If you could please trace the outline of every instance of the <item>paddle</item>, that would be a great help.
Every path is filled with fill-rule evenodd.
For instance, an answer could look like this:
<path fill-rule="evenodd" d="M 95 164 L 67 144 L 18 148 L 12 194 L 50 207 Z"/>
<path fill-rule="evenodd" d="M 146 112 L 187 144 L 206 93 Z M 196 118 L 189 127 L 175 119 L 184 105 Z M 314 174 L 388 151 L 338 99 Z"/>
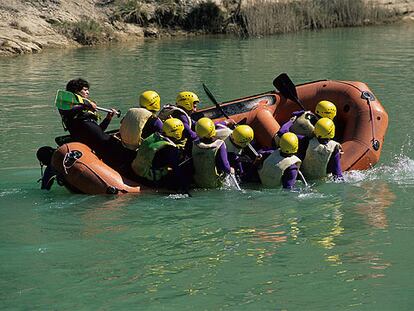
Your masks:
<path fill-rule="evenodd" d="M 234 185 L 238 191 L 242 191 L 242 190 L 240 186 L 234 173 L 230 173 L 229 175 Z"/>
<path fill-rule="evenodd" d="M 73 108 L 73 106 L 83 104 L 81 103 L 80 103 L 79 99 L 74 93 L 67 91 L 62 90 L 58 90 L 56 95 L 55 102 L 56 107 L 62 110 L 69 110 Z M 100 107 L 96 107 L 97 110 L 102 111 L 109 113 L 113 111 L 110 109 Z M 121 113 L 120 109 L 116 113 L 117 116 L 120 117 Z"/>
<path fill-rule="evenodd" d="M 221 106 L 217 101 L 213 95 L 204 83 L 203 82 L 203 87 L 206 93 L 209 98 L 215 105 L 220 111 L 226 119 L 231 119 L 224 110 Z M 260 157 L 260 156 L 256 150 L 253 147 L 249 142 L 248 147 L 251 151 L 256 157 Z M 238 124 L 237 122 L 236 125 Z"/>
<path fill-rule="evenodd" d="M 292 81 L 286 73 L 282 73 L 273 80 L 273 84 L 276 89 L 279 90 L 282 95 L 287 98 L 292 100 L 299 105 L 302 109 L 306 111 L 306 110 L 302 103 L 299 99 L 297 93 L 295 84 Z"/>
<path fill-rule="evenodd" d="M 300 170 L 298 168 L 298 174 L 304 183 L 307 188 L 308 186 L 308 184 L 304 176 Z"/>

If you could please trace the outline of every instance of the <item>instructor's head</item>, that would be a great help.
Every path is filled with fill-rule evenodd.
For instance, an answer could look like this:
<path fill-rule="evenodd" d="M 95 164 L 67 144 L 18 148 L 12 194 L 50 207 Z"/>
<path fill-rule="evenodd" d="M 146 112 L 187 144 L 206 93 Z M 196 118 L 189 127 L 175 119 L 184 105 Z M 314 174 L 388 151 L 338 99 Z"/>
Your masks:
<path fill-rule="evenodd" d="M 85 98 L 88 98 L 89 96 L 89 87 L 90 87 L 89 83 L 85 80 L 81 78 L 77 78 L 79 79 L 74 79 L 69 81 L 66 86 L 66 91 L 68 91 L 79 95 Z"/>

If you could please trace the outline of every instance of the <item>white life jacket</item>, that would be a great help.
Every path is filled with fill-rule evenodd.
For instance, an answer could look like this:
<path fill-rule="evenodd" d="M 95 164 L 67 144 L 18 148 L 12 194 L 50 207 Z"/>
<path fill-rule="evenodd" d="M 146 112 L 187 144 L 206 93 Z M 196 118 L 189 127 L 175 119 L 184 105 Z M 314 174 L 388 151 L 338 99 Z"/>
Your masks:
<path fill-rule="evenodd" d="M 204 188 L 216 188 L 222 186 L 222 176 L 217 170 L 215 161 L 217 153 L 220 148 L 225 141 L 218 139 L 213 142 L 209 144 L 204 143 L 198 140 L 193 143 L 192 154 L 194 169 L 194 180 L 197 186 Z"/>
<path fill-rule="evenodd" d="M 120 133 L 121 141 L 123 145 L 127 148 L 131 150 L 136 150 L 140 145 L 142 141 L 142 131 L 145 125 L 148 120 L 152 115 L 152 113 L 146 109 L 142 108 L 130 108 L 125 115 L 121 122 L 119 133 Z"/>
<path fill-rule="evenodd" d="M 290 119 L 294 122 L 293 123 L 289 130 L 294 133 L 298 135 L 303 135 L 310 138 L 314 136 L 313 132 L 314 130 L 314 125 L 310 122 L 310 118 L 309 117 L 314 114 L 313 113 L 309 111 L 305 111 L 303 114 L 297 117 L 295 116 Z"/>
<path fill-rule="evenodd" d="M 302 165 L 302 171 L 305 176 L 310 179 L 319 179 L 327 176 L 327 166 L 332 155 L 335 150 L 337 149 L 341 150 L 341 146 L 337 141 L 331 140 L 326 144 L 321 144 L 316 137 L 310 140 L 309 145 L 306 151 L 306 155 Z"/>
<path fill-rule="evenodd" d="M 188 121 L 190 128 L 192 127 L 192 120 L 186 111 L 181 108 L 174 105 L 164 105 L 158 113 L 158 117 L 164 122 L 165 121 L 172 116 L 175 112 L 179 112 L 181 114 L 185 115 Z"/>
<path fill-rule="evenodd" d="M 281 186 L 282 182 L 282 177 L 286 169 L 295 163 L 299 169 L 302 162 L 296 155 L 292 155 L 287 157 L 282 157 L 279 150 L 276 150 L 271 154 L 264 160 L 263 165 L 258 171 L 259 176 L 262 184 L 266 187 L 271 188 L 277 188 Z"/>

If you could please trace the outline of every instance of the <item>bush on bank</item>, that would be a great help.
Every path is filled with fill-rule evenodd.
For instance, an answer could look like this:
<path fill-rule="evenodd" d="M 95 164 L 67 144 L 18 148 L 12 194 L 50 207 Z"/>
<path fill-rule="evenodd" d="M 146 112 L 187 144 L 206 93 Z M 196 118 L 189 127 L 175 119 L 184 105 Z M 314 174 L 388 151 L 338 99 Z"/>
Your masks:
<path fill-rule="evenodd" d="M 370 4 L 363 0 L 318 0 L 275 2 L 267 0 L 251 0 L 248 5 L 242 5 L 242 0 L 223 0 L 220 6 L 211 1 L 192 3 L 180 0 L 107 0 L 101 5 L 106 6 L 112 10 L 112 14 L 109 19 L 112 23 L 119 21 L 135 24 L 142 27 L 154 28 L 167 31 L 184 30 L 189 32 L 216 33 L 230 33 L 240 36 L 256 36 L 292 32 L 308 29 L 312 30 L 325 28 L 357 26 L 393 22 L 399 17 L 398 12 L 380 7 L 372 3 Z M 57 25 L 65 35 L 84 45 L 91 45 L 113 39 L 112 32 L 108 27 L 104 27 L 96 21 L 86 19 L 75 23 L 65 23 Z"/>

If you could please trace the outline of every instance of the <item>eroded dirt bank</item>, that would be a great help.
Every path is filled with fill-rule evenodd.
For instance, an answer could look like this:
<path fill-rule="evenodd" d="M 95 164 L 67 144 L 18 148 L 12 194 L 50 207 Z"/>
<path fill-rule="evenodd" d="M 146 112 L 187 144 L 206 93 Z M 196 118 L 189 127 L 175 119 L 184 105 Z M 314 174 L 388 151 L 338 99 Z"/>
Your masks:
<path fill-rule="evenodd" d="M 0 56 L 7 56 L 40 52 L 43 48 L 52 47 L 68 48 L 83 45 L 92 45 L 110 41 L 141 40 L 145 37 L 158 37 L 174 35 L 184 35 L 196 32 L 232 32 L 232 29 L 240 26 L 234 17 L 239 13 L 242 7 L 255 5 L 258 0 L 218 0 L 210 3 L 205 0 L 191 0 L 172 2 L 168 8 L 151 2 L 136 2 L 136 6 L 132 8 L 120 7 L 118 0 L 2 0 L 0 4 Z M 403 21 L 414 21 L 414 0 L 376 0 L 375 3 L 383 8 L 395 12 Z M 217 20 L 213 21 L 208 15 L 213 16 Z M 160 23 L 168 27 L 160 27 Z M 310 0 L 302 0 L 298 2 L 305 2 Z M 205 20 L 199 19 L 205 15 Z M 212 23 L 204 27 L 208 23 Z"/>

